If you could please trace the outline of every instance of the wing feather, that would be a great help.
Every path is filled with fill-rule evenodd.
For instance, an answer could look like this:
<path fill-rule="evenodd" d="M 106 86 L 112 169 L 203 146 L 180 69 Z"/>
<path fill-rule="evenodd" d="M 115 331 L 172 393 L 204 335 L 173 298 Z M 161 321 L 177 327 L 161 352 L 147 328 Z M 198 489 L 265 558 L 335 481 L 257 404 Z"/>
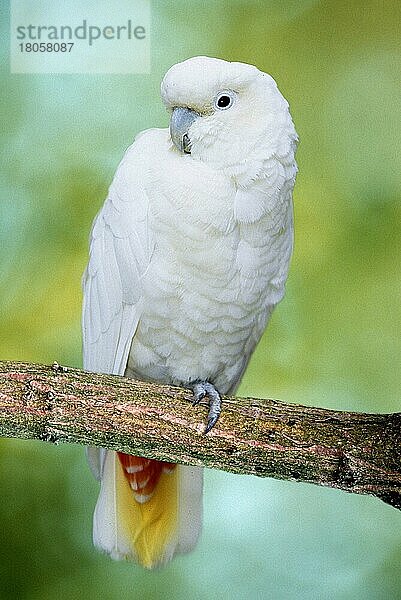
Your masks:
<path fill-rule="evenodd" d="M 147 220 L 148 208 L 148 197 L 136 174 L 134 144 L 128 151 L 118 169 L 109 191 L 108 198 L 95 220 L 91 234 L 89 263 L 83 278 L 83 360 L 84 368 L 91 371 L 124 375 L 131 343 L 141 315 L 142 303 L 142 289 L 141 278 L 149 264 L 153 250 L 153 246 Z"/>

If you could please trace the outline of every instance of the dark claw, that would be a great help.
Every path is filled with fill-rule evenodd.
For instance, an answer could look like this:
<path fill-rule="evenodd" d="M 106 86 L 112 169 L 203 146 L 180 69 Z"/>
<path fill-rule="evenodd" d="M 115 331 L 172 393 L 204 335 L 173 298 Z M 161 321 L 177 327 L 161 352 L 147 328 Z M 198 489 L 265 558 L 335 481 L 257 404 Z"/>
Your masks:
<path fill-rule="evenodd" d="M 207 382 L 198 382 L 193 385 L 193 389 L 194 397 L 193 404 L 197 405 L 204 397 L 209 396 L 209 409 L 207 425 L 204 433 L 207 434 L 215 425 L 219 417 L 221 410 L 221 396 L 215 387 L 211 383 Z"/>
<path fill-rule="evenodd" d="M 218 419 L 219 414 L 218 416 L 209 417 L 208 420 L 204 433 L 207 434 L 214 426 Z"/>

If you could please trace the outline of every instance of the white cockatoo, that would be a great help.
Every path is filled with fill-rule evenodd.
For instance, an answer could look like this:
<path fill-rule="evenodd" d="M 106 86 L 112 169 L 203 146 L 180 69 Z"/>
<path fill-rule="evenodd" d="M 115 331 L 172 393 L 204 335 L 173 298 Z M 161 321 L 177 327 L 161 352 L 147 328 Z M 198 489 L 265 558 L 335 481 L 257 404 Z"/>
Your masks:
<path fill-rule="evenodd" d="M 295 159 L 297 137 L 287 104 L 272 77 L 251 65 L 198 56 L 172 66 L 161 83 L 161 97 L 171 115 L 170 129 L 151 129 L 140 133 L 126 152 L 116 172 L 105 203 L 95 219 L 91 235 L 89 264 L 84 276 L 83 335 L 84 369 L 193 388 L 195 403 L 207 395 L 211 405 L 206 432 L 214 426 L 220 411 L 220 394 L 234 393 L 274 308 L 283 297 L 293 242 L 292 193 L 297 169 Z M 94 515 L 94 544 L 115 558 L 130 558 L 149 568 L 168 562 L 174 554 L 192 550 L 200 533 L 202 516 L 202 469 L 171 464 L 93 448 L 88 451 L 90 463 L 102 483 Z"/>

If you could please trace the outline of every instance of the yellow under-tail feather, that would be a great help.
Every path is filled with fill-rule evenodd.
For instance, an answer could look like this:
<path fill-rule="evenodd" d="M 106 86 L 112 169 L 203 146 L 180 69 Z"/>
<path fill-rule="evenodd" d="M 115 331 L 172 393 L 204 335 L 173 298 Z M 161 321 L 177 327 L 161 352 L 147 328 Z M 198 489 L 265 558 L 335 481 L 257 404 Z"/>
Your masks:
<path fill-rule="evenodd" d="M 171 558 L 177 542 L 178 532 L 178 469 L 168 473 L 162 473 L 151 498 L 143 503 L 136 501 L 119 461 L 115 460 L 116 474 L 116 499 L 117 505 L 116 510 L 119 527 L 123 530 L 125 538 L 136 560 L 143 566 L 149 568 L 162 564 Z"/>

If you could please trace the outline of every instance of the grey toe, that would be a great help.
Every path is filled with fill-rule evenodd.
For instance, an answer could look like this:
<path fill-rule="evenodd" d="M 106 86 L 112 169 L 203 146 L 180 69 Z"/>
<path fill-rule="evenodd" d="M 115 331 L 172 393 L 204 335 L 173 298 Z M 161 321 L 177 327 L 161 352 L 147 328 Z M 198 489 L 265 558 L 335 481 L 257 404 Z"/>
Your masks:
<path fill-rule="evenodd" d="M 215 425 L 219 417 L 221 410 L 221 397 L 217 389 L 209 382 L 206 381 L 202 382 L 196 382 L 192 387 L 194 395 L 193 405 L 198 404 L 201 400 L 207 396 L 209 397 L 209 411 L 207 424 L 205 430 L 205 434 L 209 432 Z"/>

